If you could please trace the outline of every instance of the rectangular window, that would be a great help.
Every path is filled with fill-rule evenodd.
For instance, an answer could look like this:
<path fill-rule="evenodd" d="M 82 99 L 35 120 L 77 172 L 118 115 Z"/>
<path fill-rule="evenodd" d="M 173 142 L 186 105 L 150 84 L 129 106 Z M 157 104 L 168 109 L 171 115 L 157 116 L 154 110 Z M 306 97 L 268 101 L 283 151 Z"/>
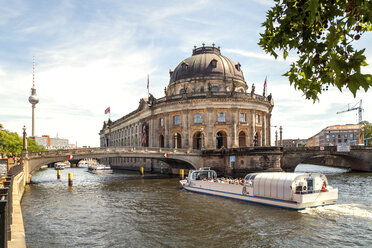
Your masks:
<path fill-rule="evenodd" d="M 194 114 L 194 123 L 202 123 L 203 121 L 203 114 L 199 113 L 201 114 Z"/>
<path fill-rule="evenodd" d="M 260 115 L 256 114 L 256 123 L 260 123 Z"/>
<path fill-rule="evenodd" d="M 226 114 L 224 113 L 218 113 L 217 116 L 217 121 L 220 122 L 226 122 Z"/>
<path fill-rule="evenodd" d="M 173 117 L 173 124 L 175 125 L 179 125 L 180 123 L 180 117 L 181 116 L 177 115 Z"/>
<path fill-rule="evenodd" d="M 240 113 L 240 122 L 246 122 L 246 114 L 244 113 Z"/>
<path fill-rule="evenodd" d="M 164 120 L 165 119 L 161 118 L 160 117 L 159 122 L 160 127 L 163 127 L 164 125 Z"/>

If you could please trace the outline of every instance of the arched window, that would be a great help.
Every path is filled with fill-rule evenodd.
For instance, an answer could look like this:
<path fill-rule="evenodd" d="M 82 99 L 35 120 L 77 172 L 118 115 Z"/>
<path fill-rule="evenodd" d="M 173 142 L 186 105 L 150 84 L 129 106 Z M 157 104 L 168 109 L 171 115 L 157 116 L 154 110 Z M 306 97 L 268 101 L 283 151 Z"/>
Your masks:
<path fill-rule="evenodd" d="M 256 132 L 255 136 L 254 137 L 254 146 L 261 146 L 261 139 L 260 141 L 261 137 L 261 136 L 259 132 Z"/>
<path fill-rule="evenodd" d="M 241 131 L 239 134 L 239 147 L 246 147 L 246 135 L 244 131 Z"/>
<path fill-rule="evenodd" d="M 217 60 L 214 58 L 213 58 L 210 63 L 213 68 L 216 68 L 217 66 Z"/>
<path fill-rule="evenodd" d="M 182 144 L 181 135 L 179 133 L 175 133 L 177 134 L 173 135 L 173 147 L 176 148 L 176 147 L 178 148 L 182 148 Z M 177 147 L 176 145 L 177 143 Z"/>
<path fill-rule="evenodd" d="M 193 149 L 201 149 L 202 147 L 202 136 L 201 132 L 196 132 L 193 136 Z"/>
<path fill-rule="evenodd" d="M 161 135 L 159 137 L 159 145 L 160 147 L 164 147 L 164 137 L 165 136 Z"/>
<path fill-rule="evenodd" d="M 225 132 L 221 131 L 219 131 L 218 133 L 217 131 L 216 138 L 216 148 L 218 149 L 223 148 L 227 148 L 227 136 Z"/>

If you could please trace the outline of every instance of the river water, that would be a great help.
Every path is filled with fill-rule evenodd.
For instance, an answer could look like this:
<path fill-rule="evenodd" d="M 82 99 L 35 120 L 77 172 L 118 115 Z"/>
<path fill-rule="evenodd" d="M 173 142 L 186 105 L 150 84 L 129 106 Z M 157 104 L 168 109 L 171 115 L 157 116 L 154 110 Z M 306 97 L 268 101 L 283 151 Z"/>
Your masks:
<path fill-rule="evenodd" d="M 177 178 L 164 178 L 154 175 L 146 175 L 143 180 L 138 173 L 122 172 L 109 175 L 98 175 L 89 173 L 86 168 L 66 168 L 61 174 L 61 180 L 56 180 L 56 170 L 47 169 L 36 172 L 32 177 L 32 184 L 27 185 L 22 201 L 22 208 L 26 233 L 27 247 L 193 247 L 372 247 L 372 174 L 346 173 L 340 169 L 309 165 L 299 165 L 295 171 L 319 171 L 326 173 L 330 185 L 339 188 L 339 199 L 337 205 L 295 211 L 212 196 L 188 192 L 180 188 Z M 68 187 L 67 175 L 73 173 L 74 187 Z"/>

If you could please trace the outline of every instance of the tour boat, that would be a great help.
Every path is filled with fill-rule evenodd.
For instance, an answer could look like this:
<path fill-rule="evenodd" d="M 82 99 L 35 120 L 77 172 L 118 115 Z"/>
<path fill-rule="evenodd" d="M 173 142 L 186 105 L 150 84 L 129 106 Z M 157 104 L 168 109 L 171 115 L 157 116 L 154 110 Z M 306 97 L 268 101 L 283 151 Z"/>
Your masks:
<path fill-rule="evenodd" d="M 113 173 L 113 171 L 109 165 L 108 166 L 103 164 L 98 164 L 98 163 L 96 164 L 89 164 L 88 169 L 90 172 L 98 174 L 104 173 L 108 174 Z"/>
<path fill-rule="evenodd" d="M 190 170 L 187 179 L 180 181 L 181 185 L 187 190 L 195 192 L 236 199 L 251 202 L 298 210 L 310 207 L 315 207 L 335 204 L 338 198 L 338 189 L 330 187 L 324 174 L 316 173 L 295 173 L 273 172 L 255 173 L 246 175 L 244 180 L 217 178 L 216 172 L 208 168 L 202 168 L 198 170 Z"/>

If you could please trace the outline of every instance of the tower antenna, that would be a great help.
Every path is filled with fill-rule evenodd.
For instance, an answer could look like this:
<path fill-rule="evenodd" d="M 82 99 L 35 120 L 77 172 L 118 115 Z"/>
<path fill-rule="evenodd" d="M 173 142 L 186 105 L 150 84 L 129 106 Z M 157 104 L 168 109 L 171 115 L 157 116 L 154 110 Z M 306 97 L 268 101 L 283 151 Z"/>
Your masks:
<path fill-rule="evenodd" d="M 32 105 L 32 137 L 35 137 L 35 109 L 36 105 L 39 101 L 39 98 L 37 97 L 35 85 L 35 56 L 33 56 L 33 88 L 31 88 L 31 95 L 28 99 L 29 101 Z"/>
<path fill-rule="evenodd" d="M 33 88 L 35 88 L 35 56 L 33 56 Z"/>

